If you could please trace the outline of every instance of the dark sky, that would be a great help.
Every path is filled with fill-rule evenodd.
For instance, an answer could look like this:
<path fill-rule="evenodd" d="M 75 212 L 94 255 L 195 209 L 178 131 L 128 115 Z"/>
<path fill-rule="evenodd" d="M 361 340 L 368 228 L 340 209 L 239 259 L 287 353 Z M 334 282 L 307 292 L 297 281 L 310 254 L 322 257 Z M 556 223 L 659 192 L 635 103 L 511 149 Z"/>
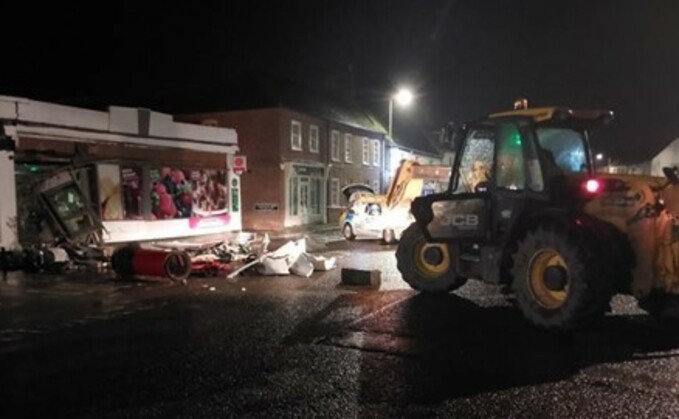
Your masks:
<path fill-rule="evenodd" d="M 671 0 L 497 0 L 388 0 L 292 1 L 251 1 L 240 4 L 233 1 L 167 3 L 163 7 L 142 6 L 137 2 L 86 2 L 68 7 L 65 2 L 3 6 L 3 64 L 0 73 L 0 94 L 22 95 L 37 99 L 77 103 L 123 104 L 171 111 L 192 91 L 202 91 L 242 72 L 260 72 L 353 93 L 361 102 L 386 117 L 386 95 L 402 84 L 411 85 L 418 95 L 417 107 L 396 114 L 396 129 L 406 124 L 425 130 L 435 130 L 448 120 L 468 120 L 511 105 L 518 94 L 528 97 L 532 106 L 555 104 L 577 107 L 603 107 L 615 110 L 617 120 L 594 139 L 596 148 L 626 158 L 648 155 L 679 134 L 679 1 Z"/>

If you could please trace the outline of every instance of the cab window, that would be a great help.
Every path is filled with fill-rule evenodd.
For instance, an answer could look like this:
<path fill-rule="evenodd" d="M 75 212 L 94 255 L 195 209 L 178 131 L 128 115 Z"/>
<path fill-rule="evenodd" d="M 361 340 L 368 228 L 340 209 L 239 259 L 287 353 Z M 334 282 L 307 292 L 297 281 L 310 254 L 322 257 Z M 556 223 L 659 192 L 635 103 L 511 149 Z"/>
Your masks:
<path fill-rule="evenodd" d="M 519 131 L 518 126 L 514 123 L 503 123 L 498 125 L 497 141 L 498 145 L 497 162 L 497 178 L 496 183 L 497 187 L 512 190 L 523 190 L 525 187 L 525 181 L 524 162 L 522 137 Z"/>
<path fill-rule="evenodd" d="M 495 131 L 494 127 L 484 127 L 471 130 L 467 137 L 462 151 L 459 169 L 456 178 L 457 180 L 456 187 L 452 193 L 473 193 L 480 192 L 486 189 L 492 176 L 494 151 L 495 145 Z"/>
<path fill-rule="evenodd" d="M 582 133 L 570 128 L 548 127 L 538 127 L 536 133 L 539 147 L 538 151 L 546 157 L 542 160 L 554 166 L 554 171 L 560 171 L 564 173 L 587 173 L 588 167 L 586 156 L 585 142 Z"/>

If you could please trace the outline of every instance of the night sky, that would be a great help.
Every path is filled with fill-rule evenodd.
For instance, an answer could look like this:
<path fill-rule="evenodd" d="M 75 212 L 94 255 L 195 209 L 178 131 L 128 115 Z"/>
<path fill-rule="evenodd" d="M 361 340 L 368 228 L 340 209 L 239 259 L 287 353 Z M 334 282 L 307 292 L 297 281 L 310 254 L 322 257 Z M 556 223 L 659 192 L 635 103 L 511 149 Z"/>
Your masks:
<path fill-rule="evenodd" d="M 510 106 L 518 95 L 528 96 L 531 106 L 555 104 L 577 107 L 601 107 L 615 110 L 617 120 L 594 138 L 596 149 L 622 159 L 647 158 L 679 134 L 679 0 L 586 0 L 488 1 L 479 0 L 289 1 L 271 2 L 251 1 L 240 4 L 233 1 L 168 3 L 162 7 L 141 6 L 136 2 L 86 2 L 68 7 L 65 2 L 3 6 L 3 36 L 0 93 L 81 105 L 123 104 L 172 112 L 197 91 L 203 92 L 239 74 L 261 73 L 297 81 L 315 87 L 350 94 L 386 120 L 387 95 L 401 85 L 411 86 L 419 95 L 415 108 L 396 113 L 396 131 L 407 126 L 425 131 L 437 129 L 448 120 L 469 120 Z"/>

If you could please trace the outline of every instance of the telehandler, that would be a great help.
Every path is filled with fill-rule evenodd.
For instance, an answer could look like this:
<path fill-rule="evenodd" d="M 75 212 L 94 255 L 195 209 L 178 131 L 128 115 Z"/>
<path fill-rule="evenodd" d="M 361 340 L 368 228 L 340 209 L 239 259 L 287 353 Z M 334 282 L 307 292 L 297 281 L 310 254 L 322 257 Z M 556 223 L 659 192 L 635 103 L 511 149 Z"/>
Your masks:
<path fill-rule="evenodd" d="M 416 221 L 404 231 L 396 251 L 397 265 L 405 281 L 414 289 L 432 293 L 447 293 L 461 286 L 470 278 L 501 285 L 514 295 L 518 306 L 527 320 L 546 329 L 573 329 L 588 325 L 602 317 L 615 293 L 630 294 L 637 298 L 641 307 L 659 318 L 676 317 L 679 297 L 679 181 L 676 168 L 663 168 L 665 177 L 621 175 L 595 172 L 588 136 L 592 129 L 613 119 L 613 112 L 606 110 L 576 110 L 560 107 L 528 108 L 525 101 L 518 101 L 513 110 L 493 114 L 470 124 L 449 124 L 442 138 L 457 151 L 449 184 L 446 192 L 415 198 L 410 207 Z"/>

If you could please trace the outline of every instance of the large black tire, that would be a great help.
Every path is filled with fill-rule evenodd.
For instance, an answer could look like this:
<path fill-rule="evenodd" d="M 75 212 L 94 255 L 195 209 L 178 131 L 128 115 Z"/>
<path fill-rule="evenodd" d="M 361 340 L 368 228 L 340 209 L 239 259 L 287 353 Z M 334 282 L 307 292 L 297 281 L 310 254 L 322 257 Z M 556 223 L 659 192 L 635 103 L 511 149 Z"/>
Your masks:
<path fill-rule="evenodd" d="M 451 248 L 446 244 L 428 243 L 417 223 L 413 223 L 402 233 L 396 252 L 397 266 L 404 280 L 414 289 L 430 293 L 448 293 L 460 287 L 466 282 L 466 278 L 456 275 L 451 254 Z M 440 263 L 429 263 L 424 258 L 425 252 L 428 248 L 440 252 Z"/>
<path fill-rule="evenodd" d="M 537 326 L 549 329 L 572 329 L 584 327 L 600 319 L 608 309 L 613 293 L 613 282 L 604 270 L 604 261 L 599 257 L 591 240 L 587 240 L 581 235 L 552 227 L 538 229 L 529 233 L 519 244 L 516 252 L 513 257 L 512 286 L 518 305 L 526 319 Z"/>

